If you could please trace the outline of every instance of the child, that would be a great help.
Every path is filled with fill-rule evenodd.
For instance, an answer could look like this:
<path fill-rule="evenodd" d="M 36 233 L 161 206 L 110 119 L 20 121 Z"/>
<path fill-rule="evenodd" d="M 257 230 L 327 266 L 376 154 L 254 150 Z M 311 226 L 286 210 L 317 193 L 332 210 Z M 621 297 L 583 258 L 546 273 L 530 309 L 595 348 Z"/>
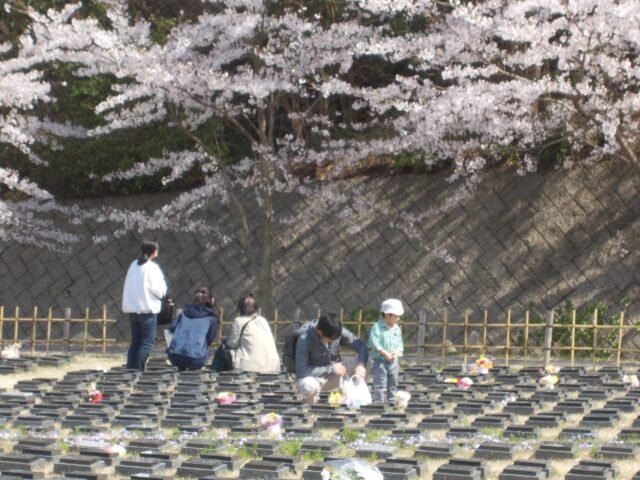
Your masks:
<path fill-rule="evenodd" d="M 403 355 L 403 343 L 401 329 L 397 324 L 404 311 L 401 301 L 396 299 L 388 299 L 382 302 L 380 310 L 382 317 L 375 323 L 370 332 L 369 345 L 372 349 L 373 366 L 372 370 L 373 382 L 373 393 L 372 397 L 374 403 L 384 403 L 386 393 L 386 398 L 390 403 L 394 402 L 397 389 L 399 367 L 398 358 Z"/>

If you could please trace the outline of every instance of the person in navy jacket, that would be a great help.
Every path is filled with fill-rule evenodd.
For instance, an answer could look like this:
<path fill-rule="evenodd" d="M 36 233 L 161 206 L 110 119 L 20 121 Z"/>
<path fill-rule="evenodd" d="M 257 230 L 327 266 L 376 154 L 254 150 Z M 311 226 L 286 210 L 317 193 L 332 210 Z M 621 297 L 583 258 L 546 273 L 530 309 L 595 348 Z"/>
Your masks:
<path fill-rule="evenodd" d="M 197 370 L 204 366 L 210 356 L 209 345 L 215 340 L 218 329 L 218 317 L 213 309 L 213 299 L 207 287 L 199 287 L 196 292 L 193 303 L 186 306 L 183 312 L 170 323 L 169 330 L 174 334 L 167 352 L 170 362 L 181 370 Z"/>

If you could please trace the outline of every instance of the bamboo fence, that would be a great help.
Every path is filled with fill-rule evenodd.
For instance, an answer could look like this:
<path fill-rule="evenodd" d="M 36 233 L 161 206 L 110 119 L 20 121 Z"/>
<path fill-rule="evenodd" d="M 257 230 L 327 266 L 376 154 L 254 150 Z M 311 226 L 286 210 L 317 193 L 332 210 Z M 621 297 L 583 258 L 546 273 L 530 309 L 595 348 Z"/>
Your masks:
<path fill-rule="evenodd" d="M 530 311 L 524 311 L 521 319 L 515 319 L 512 311 L 508 309 L 503 320 L 490 323 L 488 311 L 483 310 L 481 321 L 471 321 L 471 311 L 464 312 L 460 320 L 451 320 L 446 309 L 439 321 L 428 320 L 426 312 L 420 312 L 417 321 L 407 320 L 401 321 L 405 339 L 405 352 L 413 352 L 418 363 L 423 362 L 426 358 L 439 360 L 441 367 L 446 366 L 448 357 L 460 357 L 465 364 L 474 355 L 489 355 L 496 360 L 502 359 L 506 366 L 515 361 L 525 364 L 532 361 L 540 362 L 538 351 L 542 351 L 542 362 L 549 363 L 554 360 L 563 360 L 574 366 L 580 355 L 583 360 L 588 359 L 594 367 L 603 357 L 619 366 L 626 360 L 640 360 L 640 348 L 624 347 L 623 342 L 626 333 L 637 330 L 637 325 L 625 323 L 624 311 L 620 313 L 615 323 L 604 323 L 600 320 L 598 310 L 594 310 L 591 323 L 576 323 L 577 312 L 573 309 L 570 324 L 554 324 L 554 312 L 549 312 L 546 321 L 532 321 Z M 15 307 L 12 315 L 5 315 L 5 308 L 0 305 L 0 348 L 7 344 L 18 343 L 29 344 L 33 353 L 42 345 L 47 353 L 52 347 L 61 347 L 68 351 L 72 345 L 81 345 L 84 353 L 90 347 L 100 347 L 105 353 L 108 346 L 124 346 L 124 339 L 110 338 L 112 326 L 119 320 L 108 318 L 106 305 L 102 307 L 99 318 L 90 318 L 89 308 L 85 309 L 82 316 L 72 317 L 70 309 L 66 309 L 63 317 L 54 317 L 50 307 L 45 315 L 41 315 L 37 307 L 33 307 L 31 315 L 22 317 L 20 307 Z M 300 318 L 300 310 L 296 312 L 293 320 L 283 319 L 276 308 L 271 323 L 274 336 L 281 347 L 288 331 L 304 323 Z M 344 310 L 340 310 L 339 317 L 343 324 L 361 338 L 367 332 L 373 322 L 365 320 L 363 309 L 346 318 Z M 221 308 L 218 339 L 230 328 L 231 322 L 226 320 Z M 568 341 L 554 344 L 554 332 L 569 330 Z M 589 345 L 577 341 L 577 333 L 583 331 L 591 332 Z M 611 330 L 615 331 L 615 343 L 607 345 L 602 343 L 603 335 L 609 338 Z M 62 324 L 61 335 L 54 338 L 52 326 Z M 98 336 L 89 336 L 89 329 L 100 331 Z M 476 332 L 476 342 L 470 341 L 471 332 Z M 516 346 L 513 339 L 514 335 L 519 335 L 520 340 Z M 78 330 L 78 324 L 81 330 L 72 337 L 71 330 Z M 543 334 L 544 341 L 538 343 Z"/>

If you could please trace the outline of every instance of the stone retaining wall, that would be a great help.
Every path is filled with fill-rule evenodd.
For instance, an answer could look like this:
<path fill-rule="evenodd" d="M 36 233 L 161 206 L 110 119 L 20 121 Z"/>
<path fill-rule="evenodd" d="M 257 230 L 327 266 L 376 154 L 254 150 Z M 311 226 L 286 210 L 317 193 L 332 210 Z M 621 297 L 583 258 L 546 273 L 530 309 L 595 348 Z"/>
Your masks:
<path fill-rule="evenodd" d="M 330 310 L 376 307 L 387 296 L 401 297 L 407 305 L 408 317 L 415 318 L 420 310 L 426 310 L 428 321 L 436 321 L 448 307 L 450 318 L 460 318 L 466 309 L 472 310 L 472 318 L 480 321 L 482 308 L 489 308 L 489 321 L 502 321 L 507 308 L 517 316 L 532 302 L 541 313 L 570 299 L 576 306 L 601 299 L 614 306 L 624 295 L 630 298 L 627 321 L 637 321 L 640 272 L 640 199 L 639 180 L 631 171 L 618 164 L 518 176 L 510 171 L 487 171 L 475 195 L 449 211 L 444 211 L 445 200 L 458 186 L 447 182 L 444 175 L 357 179 L 341 182 L 343 192 L 357 191 L 361 201 L 370 203 L 371 211 L 357 220 L 361 232 L 355 233 L 328 211 L 324 216 L 314 215 L 292 226 L 278 226 L 274 260 L 274 299 L 281 317 L 292 318 L 299 307 L 303 318 L 311 318 L 319 307 Z M 106 235 L 111 239 L 104 244 L 80 243 L 67 255 L 15 244 L 3 245 L 0 257 L 0 301 L 8 317 L 17 304 L 27 316 L 35 304 L 42 310 L 51 306 L 59 317 L 64 307 L 71 307 L 77 317 L 86 306 L 96 318 L 102 305 L 106 303 L 110 317 L 118 319 L 118 338 L 126 338 L 129 329 L 119 309 L 123 280 L 129 263 L 136 257 L 139 240 L 147 235 L 131 234 L 114 239 L 108 226 L 80 226 L 86 237 Z M 191 288 L 199 284 L 211 285 L 219 303 L 229 312 L 240 294 L 257 289 L 248 274 L 246 257 L 235 242 L 222 247 L 216 240 L 191 234 L 156 232 L 161 247 L 159 260 L 169 279 L 173 295 L 179 304 L 189 301 Z M 212 202 L 206 215 L 224 232 L 232 234 L 239 226 L 226 206 Z M 137 206 L 151 211 L 165 198 L 142 196 L 88 201 L 88 205 L 103 201 L 116 206 Z M 299 212 L 311 208 L 312 200 L 290 195 L 279 199 L 279 211 Z M 417 215 L 432 212 L 409 233 L 393 226 L 405 213 Z M 441 249 L 456 259 L 452 264 L 442 259 Z"/>

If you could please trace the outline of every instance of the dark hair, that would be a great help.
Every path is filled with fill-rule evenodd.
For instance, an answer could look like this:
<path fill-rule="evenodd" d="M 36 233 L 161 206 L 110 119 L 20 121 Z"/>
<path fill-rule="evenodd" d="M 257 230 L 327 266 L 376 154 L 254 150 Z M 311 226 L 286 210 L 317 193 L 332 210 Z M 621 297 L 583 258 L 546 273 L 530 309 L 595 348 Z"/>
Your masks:
<path fill-rule="evenodd" d="M 253 314 L 257 312 L 259 308 L 251 292 L 249 294 L 240 299 L 237 306 L 237 311 L 243 316 L 249 315 Z"/>
<path fill-rule="evenodd" d="M 324 337 L 330 338 L 334 340 L 340 337 L 342 330 L 342 326 L 340 321 L 338 317 L 334 314 L 329 314 L 327 315 L 321 315 L 318 319 L 316 324 L 316 328 L 321 332 Z"/>
<path fill-rule="evenodd" d="M 138 259 L 138 265 L 141 265 L 147 262 L 151 256 L 158 250 L 158 243 L 153 241 L 147 240 L 143 240 L 140 246 L 141 251 L 141 255 Z"/>
<path fill-rule="evenodd" d="M 196 290 L 193 303 L 198 305 L 202 305 L 206 307 L 211 309 L 213 308 L 214 300 L 212 297 L 210 290 L 206 287 L 198 287 Z"/>

